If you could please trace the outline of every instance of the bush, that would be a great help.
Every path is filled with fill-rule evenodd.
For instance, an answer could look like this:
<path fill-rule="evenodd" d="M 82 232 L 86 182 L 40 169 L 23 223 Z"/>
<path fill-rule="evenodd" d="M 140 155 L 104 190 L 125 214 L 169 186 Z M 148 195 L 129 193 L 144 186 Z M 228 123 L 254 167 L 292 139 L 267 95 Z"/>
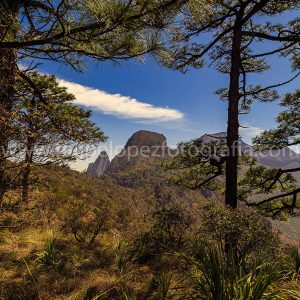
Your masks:
<path fill-rule="evenodd" d="M 106 222 L 108 218 L 108 210 L 104 208 L 96 207 L 98 206 L 88 205 L 84 200 L 78 200 L 72 199 L 68 201 L 60 212 L 60 215 L 63 222 L 62 226 L 64 230 L 71 232 L 76 240 L 81 243 L 85 243 L 92 244 L 95 240 L 101 231 L 105 229 Z"/>
<path fill-rule="evenodd" d="M 282 271 L 275 263 L 265 264 L 254 267 L 245 273 L 242 265 L 236 263 L 234 255 L 229 255 L 224 253 L 217 244 L 204 244 L 200 242 L 194 245 L 197 249 L 197 255 L 192 257 L 188 256 L 183 257 L 191 264 L 190 281 L 191 288 L 188 299 L 196 299 L 215 300 L 219 299 L 228 300 L 237 300 L 241 299 L 245 300 L 260 299 L 286 299 L 284 295 L 284 291 L 280 288 L 280 284 L 286 279 L 286 275 Z"/>
<path fill-rule="evenodd" d="M 252 268 L 253 266 L 268 262 L 276 261 L 282 250 L 278 232 L 274 232 L 270 224 L 257 213 L 251 210 L 235 209 L 226 208 L 219 206 L 214 206 L 210 205 L 203 210 L 202 217 L 202 225 L 200 229 L 200 239 L 213 241 L 219 244 L 222 250 L 225 251 L 225 243 L 231 248 L 232 248 L 239 262 L 243 262 L 244 266 Z"/>
<path fill-rule="evenodd" d="M 179 206 L 173 203 L 164 206 L 153 213 L 152 215 L 154 222 L 150 229 L 139 236 L 135 244 L 135 252 L 139 262 L 146 262 L 152 259 L 156 256 L 161 255 L 167 251 L 172 251 L 182 249 L 185 245 L 187 232 L 193 222 L 193 219 L 189 213 L 185 211 Z"/>

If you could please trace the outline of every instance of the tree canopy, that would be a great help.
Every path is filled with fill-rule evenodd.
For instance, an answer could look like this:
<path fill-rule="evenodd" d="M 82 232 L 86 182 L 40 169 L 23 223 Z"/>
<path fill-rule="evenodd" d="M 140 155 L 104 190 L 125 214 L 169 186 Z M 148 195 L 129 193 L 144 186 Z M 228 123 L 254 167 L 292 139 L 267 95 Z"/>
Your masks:
<path fill-rule="evenodd" d="M 254 143 L 258 146 L 258 149 L 283 148 L 283 147 L 299 145 L 300 143 L 300 90 L 298 90 L 293 93 L 288 93 L 279 104 L 284 108 L 284 111 L 280 113 L 276 119 L 278 125 L 276 129 L 265 131 L 259 136 L 254 139 Z"/>
<path fill-rule="evenodd" d="M 238 190 L 238 151 L 239 129 L 241 125 L 239 121 L 239 115 L 249 113 L 251 105 L 254 101 L 270 102 L 279 98 L 276 88 L 289 83 L 300 75 L 298 62 L 299 58 L 299 49 L 300 31 L 298 19 L 292 20 L 287 24 L 278 24 L 276 18 L 272 18 L 286 11 L 294 10 L 300 7 L 300 1 L 291 1 L 263 0 L 259 1 L 249 0 L 245 1 L 218 1 L 212 2 L 210 8 L 204 16 L 197 8 L 196 1 L 186 12 L 182 21 L 183 26 L 174 31 L 173 40 L 176 45 L 165 59 L 164 64 L 173 69 L 178 69 L 185 72 L 191 67 L 199 68 L 203 66 L 206 61 L 222 73 L 229 74 L 229 83 L 227 87 L 222 88 L 217 91 L 221 99 L 228 102 L 228 111 L 227 142 L 228 154 L 226 158 L 226 187 L 225 200 L 226 204 L 234 208 L 237 206 Z M 250 74 L 260 74 L 270 68 L 266 58 L 275 54 L 288 57 L 293 61 L 292 70 L 294 74 L 289 78 L 285 78 L 280 82 L 272 83 L 268 86 L 262 86 L 252 82 Z M 258 45 L 267 41 L 272 41 L 271 49 L 260 51 Z M 261 21 L 264 17 L 271 19 L 267 23 Z"/>
<path fill-rule="evenodd" d="M 34 88 L 29 84 L 27 80 L 22 79 L 18 80 L 15 89 L 15 96 L 13 112 L 13 124 L 11 134 L 9 138 L 8 158 L 14 162 L 13 167 L 17 176 L 11 177 L 17 179 L 22 174 L 23 198 L 27 203 L 30 170 L 33 165 L 39 165 L 60 164 L 72 161 L 76 159 L 84 159 L 94 151 L 99 143 L 105 141 L 106 137 L 99 127 L 91 120 L 91 111 L 85 110 L 74 104 L 75 97 L 67 91 L 65 87 L 60 86 L 55 77 L 47 75 L 41 75 L 36 72 L 29 72 L 27 75 L 31 82 L 34 82 Z M 40 95 L 36 93 L 36 88 L 43 96 L 43 102 L 40 98 Z"/>

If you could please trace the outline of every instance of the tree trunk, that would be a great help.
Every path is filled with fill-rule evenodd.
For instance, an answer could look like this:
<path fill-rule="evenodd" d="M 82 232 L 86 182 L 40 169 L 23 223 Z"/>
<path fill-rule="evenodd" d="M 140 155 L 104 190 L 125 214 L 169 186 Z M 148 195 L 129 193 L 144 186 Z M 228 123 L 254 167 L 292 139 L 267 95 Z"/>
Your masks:
<path fill-rule="evenodd" d="M 226 181 L 225 204 L 235 209 L 237 206 L 237 193 L 238 189 L 237 185 L 238 175 L 238 152 L 239 130 L 239 107 L 240 93 L 239 89 L 240 85 L 240 78 L 241 54 L 241 50 L 242 36 L 241 27 L 239 26 L 237 20 L 235 28 L 233 32 L 233 40 L 231 58 L 231 65 L 230 80 L 228 112 L 227 142 L 226 174 Z"/>
<path fill-rule="evenodd" d="M 31 168 L 33 160 L 35 147 L 36 143 L 36 137 L 33 136 L 33 132 L 35 132 L 35 120 L 34 116 L 35 110 L 35 106 L 36 104 L 34 96 L 33 96 L 32 100 L 27 102 L 28 107 L 27 108 L 28 112 L 27 121 L 28 122 L 27 135 L 26 133 L 27 139 L 26 150 L 24 163 L 25 163 L 22 180 L 22 202 L 24 203 L 28 203 L 29 201 L 29 196 L 30 176 Z"/>
<path fill-rule="evenodd" d="M 0 204 L 1 204 L 7 188 L 7 184 L 6 167 L 9 136 L 11 132 L 10 127 L 12 115 L 14 89 L 17 67 L 17 51 L 14 49 L 4 49 L 0 49 L 0 122 Z M 0 36 L 5 32 L 5 36 L 1 36 L 2 40 L 8 37 L 14 37 L 16 34 L 15 23 L 13 27 L 12 24 L 17 22 L 18 18 L 19 2 L 13 0 L 1 5 L 1 14 L 0 19 L 1 31 Z"/>
<path fill-rule="evenodd" d="M 29 201 L 29 194 L 30 178 L 31 166 L 33 161 L 34 143 L 34 142 L 29 139 L 28 140 L 28 145 L 27 145 L 25 161 L 25 165 L 22 178 L 22 202 L 24 203 L 28 203 Z"/>

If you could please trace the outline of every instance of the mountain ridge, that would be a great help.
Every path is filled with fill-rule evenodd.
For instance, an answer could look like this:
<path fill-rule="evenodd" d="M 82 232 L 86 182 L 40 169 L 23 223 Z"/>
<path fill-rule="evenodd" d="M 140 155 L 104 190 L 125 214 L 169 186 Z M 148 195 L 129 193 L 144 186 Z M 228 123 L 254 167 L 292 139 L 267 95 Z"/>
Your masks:
<path fill-rule="evenodd" d="M 94 163 L 90 163 L 87 169 L 87 175 L 94 177 L 101 177 L 105 174 L 110 175 L 116 172 L 129 168 L 137 162 L 137 157 L 146 164 L 149 157 L 157 159 L 161 159 L 168 156 L 169 151 L 173 151 L 167 147 L 167 140 L 164 134 L 151 131 L 143 130 L 139 130 L 131 135 L 127 141 L 122 151 L 118 154 L 110 161 L 106 152 L 103 150 Z M 269 150 L 261 152 L 255 151 L 252 146 L 244 142 L 240 136 L 238 146 L 240 151 L 247 155 L 249 155 L 257 160 L 257 162 L 269 168 L 292 168 L 300 165 L 300 155 L 295 152 L 291 149 L 287 147 L 279 150 Z M 215 133 L 202 135 L 199 139 L 206 143 L 213 141 L 219 141 L 226 142 L 226 132 L 219 132 Z"/>
<path fill-rule="evenodd" d="M 241 152 L 252 157 L 256 159 L 258 163 L 270 168 L 289 168 L 296 167 L 300 165 L 300 154 L 298 154 L 288 147 L 281 149 L 267 150 L 259 152 L 254 150 L 253 146 L 249 145 L 250 144 L 245 143 L 241 137 L 239 137 L 239 141 L 238 146 Z M 199 138 L 205 142 L 218 141 L 222 140 L 226 142 L 226 138 L 227 132 L 217 132 L 219 133 L 206 134 Z"/>

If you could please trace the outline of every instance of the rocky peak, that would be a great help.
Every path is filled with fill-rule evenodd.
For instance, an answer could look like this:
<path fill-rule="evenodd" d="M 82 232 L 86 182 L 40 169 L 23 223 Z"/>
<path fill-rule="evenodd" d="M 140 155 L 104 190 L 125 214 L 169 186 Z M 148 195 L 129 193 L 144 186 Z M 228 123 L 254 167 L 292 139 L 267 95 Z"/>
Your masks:
<path fill-rule="evenodd" d="M 90 163 L 87 170 L 87 175 L 94 177 L 101 177 L 104 173 L 108 166 L 109 166 L 110 162 L 109 158 L 106 152 L 107 151 L 102 151 L 94 163 Z"/>
<path fill-rule="evenodd" d="M 112 174 L 120 171 L 133 169 L 135 167 L 139 166 L 142 170 L 145 166 L 145 165 L 153 163 L 153 159 L 159 159 L 164 156 L 167 152 L 167 144 L 166 137 L 162 134 L 154 132 L 143 130 L 134 133 L 128 140 L 123 150 L 117 155 L 113 159 L 107 170 L 107 174 Z"/>
<path fill-rule="evenodd" d="M 134 146 L 140 148 L 145 146 L 148 147 L 166 146 L 167 145 L 166 138 L 163 134 L 161 134 L 154 132 L 144 130 L 140 130 L 140 131 L 134 133 L 128 140 L 125 146 L 125 149 L 129 148 Z"/>

